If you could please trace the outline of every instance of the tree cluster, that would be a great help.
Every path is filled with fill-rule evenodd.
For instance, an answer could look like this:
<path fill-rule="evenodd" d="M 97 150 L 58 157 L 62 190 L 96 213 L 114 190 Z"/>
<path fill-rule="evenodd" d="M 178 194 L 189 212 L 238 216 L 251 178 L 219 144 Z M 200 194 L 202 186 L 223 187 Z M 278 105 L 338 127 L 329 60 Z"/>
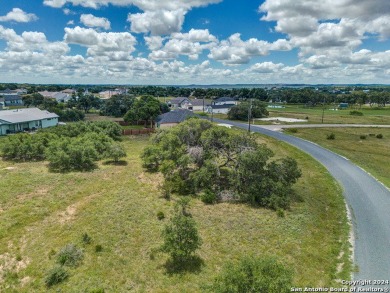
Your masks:
<path fill-rule="evenodd" d="M 103 159 L 110 159 L 117 161 L 126 154 L 122 146 L 114 141 L 119 139 L 121 129 L 120 126 L 112 122 L 79 122 L 77 123 L 42 130 L 33 135 L 27 134 L 18 134 L 7 137 L 2 145 L 1 151 L 4 159 L 19 161 L 27 161 L 48 160 L 50 169 L 55 172 L 78 171 L 83 171 L 90 170 L 96 167 L 96 161 Z"/>
<path fill-rule="evenodd" d="M 228 115 L 228 119 L 235 120 L 244 120 L 242 121 L 248 120 L 249 117 L 250 119 L 257 118 L 262 118 L 268 116 L 269 114 L 266 108 L 266 104 L 262 102 L 257 100 L 253 100 L 252 102 L 248 101 L 242 102 L 240 104 L 236 105 L 229 109 Z"/>
<path fill-rule="evenodd" d="M 204 192 L 212 192 L 219 200 L 238 200 L 275 209 L 282 208 L 288 208 L 291 200 L 292 186 L 301 175 L 300 171 L 295 160 L 289 157 L 276 160 L 271 160 L 273 152 L 263 144 L 258 144 L 255 139 L 242 132 L 212 125 L 209 121 L 199 119 L 190 119 L 173 128 L 160 131 L 152 139 L 153 144 L 145 149 L 142 155 L 143 166 L 150 171 L 160 171 L 164 177 L 164 188 L 180 194 L 200 194 Z"/>
<path fill-rule="evenodd" d="M 141 120 L 145 121 L 145 126 L 149 122 L 152 127 L 153 122 L 157 117 L 157 116 L 161 114 L 169 111 L 168 106 L 164 103 L 162 103 L 157 99 L 151 96 L 142 96 L 133 103 L 128 111 L 124 116 L 124 120 L 128 122 L 140 121 Z"/>

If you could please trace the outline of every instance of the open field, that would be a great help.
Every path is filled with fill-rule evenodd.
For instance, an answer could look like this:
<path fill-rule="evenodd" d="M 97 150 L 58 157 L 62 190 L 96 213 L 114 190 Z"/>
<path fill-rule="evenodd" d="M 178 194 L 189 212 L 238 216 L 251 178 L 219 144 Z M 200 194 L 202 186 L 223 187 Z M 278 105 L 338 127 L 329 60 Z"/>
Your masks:
<path fill-rule="evenodd" d="M 139 154 L 148 142 L 147 137 L 125 137 L 123 143 L 127 151 L 126 164 L 114 165 L 101 163 L 94 172 L 56 174 L 47 172 L 46 162 L 23 163 L 0 162 L 0 292 L 83 292 L 104 289 L 108 292 L 201 292 L 203 285 L 211 282 L 226 261 L 238 259 L 245 255 L 257 255 L 274 254 L 295 271 L 295 286 L 330 286 L 335 284 L 335 279 L 348 279 L 351 268 L 349 260 L 348 228 L 344 202 L 339 187 L 322 166 L 306 155 L 292 147 L 269 138 L 259 136 L 260 140 L 270 146 L 278 156 L 289 155 L 296 158 L 304 175 L 295 186 L 295 202 L 284 218 L 278 217 L 274 211 L 237 204 L 224 203 L 215 205 L 206 205 L 196 198 L 191 199 L 191 211 L 197 223 L 204 244 L 198 253 L 204 264 L 192 272 L 171 273 L 165 265 L 168 258 L 160 253 L 151 258 L 151 251 L 162 244 L 161 231 L 173 208 L 174 200 L 168 201 L 160 197 L 159 186 L 161 179 L 158 175 L 145 173 L 141 166 Z M 43 280 L 46 272 L 56 264 L 53 255 L 68 243 L 73 243 L 83 248 L 85 257 L 81 266 L 71 269 L 69 279 L 49 290 L 45 288 Z M 93 239 L 91 244 L 82 244 L 82 233 L 87 233 Z M 167 219 L 159 221 L 155 215 L 160 211 L 164 212 Z M 102 245 L 102 252 L 95 252 L 95 245 Z"/>
<path fill-rule="evenodd" d="M 347 124 L 390 124 L 390 109 L 389 107 L 376 110 L 371 108 L 364 107 L 360 109 L 333 110 L 331 105 L 325 108 L 323 123 L 340 124 L 338 123 Z M 322 123 L 322 107 L 309 108 L 305 108 L 304 105 L 286 105 L 285 108 L 272 109 L 268 108 L 270 114 L 269 117 L 281 117 L 303 119 L 308 119 L 306 123 L 317 124 Z M 352 111 L 355 110 L 363 113 L 363 116 L 356 116 L 350 115 L 350 111 Z M 256 124 L 267 124 L 267 122 L 256 121 Z"/>
<path fill-rule="evenodd" d="M 307 128 L 303 129 L 299 128 L 293 135 L 312 141 L 348 158 L 355 163 L 370 173 L 388 187 L 390 188 L 390 180 L 389 176 L 390 172 L 390 129 L 384 128 L 343 128 L 321 129 L 311 129 Z M 328 140 L 326 136 L 331 133 L 335 134 L 335 140 Z M 376 138 L 376 134 L 382 134 L 384 138 L 380 139 Z M 360 135 L 365 135 L 366 139 L 361 139 Z"/>

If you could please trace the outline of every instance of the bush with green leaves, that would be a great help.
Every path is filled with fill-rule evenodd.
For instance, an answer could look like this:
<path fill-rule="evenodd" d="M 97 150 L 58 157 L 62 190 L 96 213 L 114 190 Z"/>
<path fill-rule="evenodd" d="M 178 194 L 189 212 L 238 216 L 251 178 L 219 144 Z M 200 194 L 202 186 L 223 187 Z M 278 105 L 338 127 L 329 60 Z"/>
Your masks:
<path fill-rule="evenodd" d="M 377 133 L 376 138 L 381 139 L 383 138 L 383 135 L 382 134 L 378 134 Z"/>
<path fill-rule="evenodd" d="M 247 121 L 248 119 L 249 108 L 251 107 L 251 119 L 254 118 L 262 118 L 268 116 L 269 114 L 267 110 L 266 105 L 265 103 L 258 100 L 253 100 L 251 104 L 250 101 L 241 102 L 241 103 L 230 108 L 229 112 L 228 113 L 228 119 L 235 120 L 240 120 Z"/>
<path fill-rule="evenodd" d="M 217 196 L 213 191 L 209 190 L 205 190 L 205 191 L 201 193 L 201 200 L 206 204 L 213 204 L 217 202 L 218 201 L 218 197 Z"/>
<path fill-rule="evenodd" d="M 328 134 L 326 138 L 329 140 L 334 140 L 335 138 L 335 134 L 333 133 L 329 133 L 331 134 Z"/>
<path fill-rule="evenodd" d="M 188 210 L 188 200 L 182 198 L 175 206 L 174 215 L 166 225 L 162 234 L 164 241 L 161 250 L 169 254 L 174 262 L 180 263 L 189 259 L 201 245 L 202 241 L 198 233 L 195 220 L 192 217 Z"/>
<path fill-rule="evenodd" d="M 363 140 L 367 138 L 367 135 L 360 135 L 360 139 L 364 139 Z"/>
<path fill-rule="evenodd" d="M 217 293 L 242 293 L 240 292 L 251 293 L 265 292 L 270 293 L 285 293 L 290 292 L 292 285 L 292 280 L 293 276 L 292 271 L 288 269 L 274 258 L 273 257 L 257 258 L 253 257 L 253 258 L 246 257 L 236 264 L 232 263 L 226 264 L 219 276 L 215 280 L 209 291 Z"/>
<path fill-rule="evenodd" d="M 104 157 L 112 160 L 116 163 L 118 163 L 120 159 L 126 157 L 126 153 L 125 150 L 121 144 L 117 143 L 111 143 L 105 151 L 104 156 Z"/>
<path fill-rule="evenodd" d="M 69 275 L 65 269 L 61 266 L 56 266 L 47 273 L 45 279 L 45 284 L 47 287 L 51 287 L 52 286 L 60 283 L 67 279 L 69 276 Z"/>
<path fill-rule="evenodd" d="M 354 111 L 350 111 L 350 115 L 355 116 L 363 116 L 364 114 L 363 113 L 359 111 L 353 110 Z"/>
<path fill-rule="evenodd" d="M 272 160 L 273 152 L 264 145 L 257 143 L 254 137 L 243 132 L 213 125 L 208 121 L 200 119 L 189 119 L 175 127 L 159 131 L 152 139 L 152 145 L 145 148 L 142 155 L 143 165 L 149 171 L 153 172 L 160 171 L 164 177 L 164 186 L 170 186 L 170 191 L 182 194 L 201 194 L 209 191 L 216 195 L 216 198 L 223 198 L 222 194 L 237 194 L 240 200 L 275 209 L 288 207 L 293 192 L 292 186 L 301 175 L 301 173 L 295 160 L 291 158 L 284 158 L 277 160 Z"/>
<path fill-rule="evenodd" d="M 73 244 L 68 244 L 60 250 L 57 254 L 56 257 L 57 263 L 63 266 L 73 267 L 77 267 L 82 261 L 84 256 L 83 251 Z"/>
<path fill-rule="evenodd" d="M 56 135 L 48 133 L 37 133 L 33 135 L 25 133 L 21 133 L 6 137 L 3 144 L 2 143 L 1 151 L 3 158 L 7 160 L 24 161 L 39 161 L 45 159 L 45 151 L 50 141 L 54 140 L 58 138 Z"/>
<path fill-rule="evenodd" d="M 46 157 L 49 162 L 49 170 L 56 172 L 81 171 L 88 171 L 96 168 L 96 162 L 99 158 L 99 154 L 96 150 L 92 141 L 85 141 L 79 138 L 73 138 L 63 137 L 51 142 L 45 152 Z"/>

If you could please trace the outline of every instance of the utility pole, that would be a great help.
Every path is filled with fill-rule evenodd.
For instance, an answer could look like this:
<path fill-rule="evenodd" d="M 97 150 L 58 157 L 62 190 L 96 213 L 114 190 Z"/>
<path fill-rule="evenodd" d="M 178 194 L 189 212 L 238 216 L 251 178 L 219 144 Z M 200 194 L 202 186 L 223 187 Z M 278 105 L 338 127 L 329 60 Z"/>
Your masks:
<path fill-rule="evenodd" d="M 252 99 L 250 99 L 250 103 L 248 111 L 248 133 L 250 133 L 251 129 L 251 124 L 252 108 Z"/>

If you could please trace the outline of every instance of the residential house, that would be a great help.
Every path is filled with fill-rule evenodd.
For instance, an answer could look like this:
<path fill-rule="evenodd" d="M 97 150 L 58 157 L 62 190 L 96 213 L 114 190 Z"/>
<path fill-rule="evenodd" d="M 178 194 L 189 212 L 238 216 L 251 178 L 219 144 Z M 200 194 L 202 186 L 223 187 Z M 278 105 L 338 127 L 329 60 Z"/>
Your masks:
<path fill-rule="evenodd" d="M 208 105 L 207 110 L 208 113 L 219 114 L 227 114 L 231 107 L 232 107 L 238 104 L 238 103 L 235 99 L 228 97 L 222 97 L 213 101 L 211 105 Z"/>
<path fill-rule="evenodd" d="M 104 100 L 109 99 L 113 96 L 115 95 L 119 95 L 122 94 L 122 91 L 116 90 L 110 90 L 106 91 L 103 91 L 98 93 L 99 97 Z"/>
<path fill-rule="evenodd" d="M 190 101 L 192 105 L 192 110 L 195 112 L 205 112 L 207 108 L 208 104 L 209 106 L 211 102 L 211 100 L 204 99 L 206 100 L 200 99 L 191 99 Z"/>
<path fill-rule="evenodd" d="M 56 100 L 57 102 L 61 103 L 65 103 L 69 101 L 72 97 L 72 94 L 68 93 L 60 92 L 55 92 L 44 91 L 40 92 L 37 93 L 41 94 L 43 97 L 47 98 L 51 98 Z"/>
<path fill-rule="evenodd" d="M 51 113 L 47 111 L 36 108 L 22 108 L 24 109 L 6 110 L 0 111 L 0 135 L 5 135 L 11 133 L 50 127 L 58 125 L 58 115 Z"/>
<path fill-rule="evenodd" d="M 216 105 L 212 104 L 214 105 L 208 105 L 206 109 L 207 114 L 208 113 L 219 114 L 227 114 L 231 107 L 235 106 L 236 105 L 232 104 Z"/>
<path fill-rule="evenodd" d="M 237 105 L 238 103 L 239 102 L 234 99 L 230 97 L 222 97 L 217 99 L 212 102 L 212 105 Z"/>
<path fill-rule="evenodd" d="M 7 95 L 5 96 L 4 97 L 4 102 L 6 107 L 13 106 L 23 106 L 23 100 L 21 96 L 17 95 Z"/>
<path fill-rule="evenodd" d="M 167 128 L 172 127 L 189 118 L 193 117 L 197 117 L 198 115 L 189 110 L 185 109 L 178 109 L 171 111 L 158 116 L 156 120 L 157 129 L 158 128 Z"/>
<path fill-rule="evenodd" d="M 191 101 L 189 98 L 183 97 L 178 97 L 173 99 L 172 99 L 169 101 L 167 103 L 170 108 L 175 109 L 180 108 L 185 109 L 192 110 L 192 106 Z"/>

